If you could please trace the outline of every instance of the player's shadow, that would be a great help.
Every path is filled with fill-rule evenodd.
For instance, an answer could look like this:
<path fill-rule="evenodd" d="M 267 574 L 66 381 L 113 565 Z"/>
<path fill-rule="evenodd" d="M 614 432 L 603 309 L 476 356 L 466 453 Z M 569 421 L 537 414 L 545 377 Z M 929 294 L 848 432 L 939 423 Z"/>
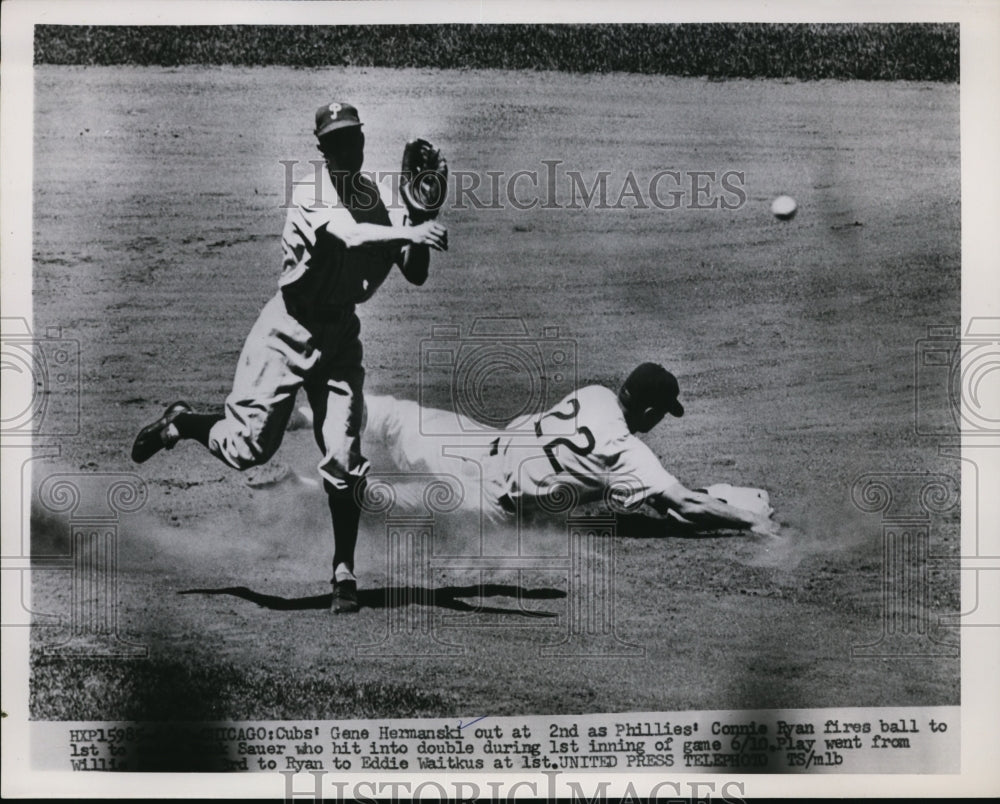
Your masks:
<path fill-rule="evenodd" d="M 698 540 L 728 538 L 746 536 L 746 532 L 722 529 L 710 531 L 702 531 L 688 525 L 667 519 L 661 519 L 641 514 L 625 514 L 619 513 L 616 517 L 616 536 L 639 539 L 659 539 L 670 538 Z"/>
<path fill-rule="evenodd" d="M 469 603 L 461 598 L 511 597 L 519 601 L 561 599 L 566 597 L 566 591 L 553 588 L 527 589 L 516 584 L 486 584 L 429 588 L 419 587 L 387 587 L 358 590 L 359 605 L 363 608 L 384 609 L 415 605 L 429 605 L 453 611 L 515 615 L 532 618 L 558 617 L 556 613 Z M 227 595 L 241 598 L 268 609 L 280 611 L 329 609 L 332 602 L 332 593 L 298 598 L 288 598 L 260 593 L 242 586 L 213 589 L 208 588 L 181 590 L 178 594 Z"/>

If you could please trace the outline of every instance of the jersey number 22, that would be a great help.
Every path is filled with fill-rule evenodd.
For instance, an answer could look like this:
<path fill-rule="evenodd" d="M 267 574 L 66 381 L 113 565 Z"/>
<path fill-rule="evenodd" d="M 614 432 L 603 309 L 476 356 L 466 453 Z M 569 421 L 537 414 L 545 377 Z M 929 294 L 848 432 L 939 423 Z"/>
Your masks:
<path fill-rule="evenodd" d="M 573 438 L 582 437 L 584 443 L 582 445 L 567 437 L 559 437 L 551 438 L 543 444 L 543 449 L 554 471 L 558 473 L 566 471 L 555 455 L 555 446 L 562 445 L 578 456 L 586 456 L 594 450 L 596 442 L 591 430 L 585 426 L 579 426 Z M 534 427 L 536 436 L 541 440 L 545 439 L 542 427 L 542 422 L 545 418 L 550 417 L 565 421 L 572 419 L 579 414 L 580 404 L 577 398 L 573 397 L 568 400 L 569 408 L 566 412 L 555 410 L 545 414 L 536 421 Z"/>

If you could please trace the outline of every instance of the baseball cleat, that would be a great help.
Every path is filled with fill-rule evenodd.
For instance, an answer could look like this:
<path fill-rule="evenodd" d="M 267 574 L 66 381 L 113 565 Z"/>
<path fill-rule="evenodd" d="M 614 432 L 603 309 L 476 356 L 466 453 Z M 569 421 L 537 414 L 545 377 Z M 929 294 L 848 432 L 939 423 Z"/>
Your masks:
<path fill-rule="evenodd" d="M 360 608 L 358 600 L 357 584 L 355 580 L 345 580 L 333 583 L 333 596 L 331 606 L 331 611 L 336 614 L 349 613 L 356 613 Z"/>
<path fill-rule="evenodd" d="M 180 414 L 193 412 L 193 408 L 185 402 L 179 401 L 169 406 L 160 418 L 140 431 L 136 438 L 132 447 L 131 456 L 132 460 L 137 463 L 142 463 L 164 448 L 172 448 L 176 440 L 172 444 L 166 440 L 166 430 Z"/>

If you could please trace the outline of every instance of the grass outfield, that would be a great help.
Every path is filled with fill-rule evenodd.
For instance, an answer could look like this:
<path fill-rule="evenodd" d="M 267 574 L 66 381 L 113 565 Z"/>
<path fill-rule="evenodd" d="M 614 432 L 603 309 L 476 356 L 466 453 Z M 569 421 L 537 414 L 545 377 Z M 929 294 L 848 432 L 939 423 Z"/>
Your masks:
<path fill-rule="evenodd" d="M 139 473 L 150 493 L 142 511 L 121 517 L 118 585 L 120 634 L 148 650 L 147 659 L 108 661 L 45 657 L 41 650 L 69 635 L 60 627 L 33 629 L 32 716 L 43 719 L 278 719 L 956 704 L 960 665 L 955 657 L 852 659 L 852 647 L 877 641 L 882 630 L 882 520 L 852 502 L 853 483 L 867 473 L 937 473 L 958 479 L 959 465 L 914 428 L 914 356 L 930 325 L 958 324 L 960 288 L 958 86 L 926 82 L 707 80 L 659 76 L 439 70 L 43 66 L 35 69 L 34 322 L 38 331 L 55 326 L 80 343 L 82 388 L 79 433 L 60 440 L 61 455 L 34 462 L 36 481 L 56 472 Z M 569 628 L 570 582 L 559 569 L 464 571 L 436 568 L 401 613 L 412 623 L 430 623 L 443 649 L 427 657 L 419 634 L 405 637 L 394 656 L 361 656 L 358 645 L 380 645 L 398 608 L 386 569 L 386 524 L 373 516 L 363 521 L 358 560 L 365 606 L 356 617 L 334 619 L 325 609 L 332 544 L 323 493 L 291 482 L 255 486 L 189 443 L 136 468 L 127 457 L 136 430 L 178 397 L 205 408 L 222 404 L 246 332 L 277 285 L 285 160 L 313 160 L 312 115 L 316 104 L 335 97 L 355 102 L 366 123 L 368 169 L 395 170 L 405 138 L 424 134 L 445 148 L 454 172 L 544 170 L 546 159 L 588 178 L 606 170 L 613 198 L 631 171 L 645 188 L 656 171 L 742 172 L 745 200 L 732 208 L 677 207 L 569 208 L 570 185 L 560 180 L 557 209 L 465 208 L 445 211 L 451 251 L 435 259 L 428 284 L 414 289 L 395 275 L 361 311 L 369 391 L 451 405 L 451 380 L 420 373 L 420 349 L 440 324 L 468 331 L 478 317 L 515 315 L 537 342 L 549 327 L 575 346 L 577 383 L 616 384 L 639 360 L 660 360 L 678 374 L 686 413 L 645 438 L 670 471 L 691 487 L 717 482 L 764 486 L 794 539 L 781 549 L 744 537 L 678 539 L 622 519 L 614 536 L 615 629 L 630 658 L 544 656 Z M 959 512 L 956 506 L 929 519 L 932 554 L 923 616 L 957 612 Z M 516 551 L 516 534 L 451 521 L 435 532 L 437 555 L 476 554 L 481 536 L 499 553 Z M 68 615 L 72 595 L 67 573 L 39 570 L 32 575 L 34 612 Z M 67 521 L 35 510 L 31 544 L 39 556 L 67 550 Z M 307 431 L 290 432 L 275 462 L 312 477 L 318 455 Z M 557 525 L 523 530 L 521 550 L 551 555 L 565 531 Z M 792 193 L 800 207 L 793 222 L 778 222 L 767 208 L 778 193 Z M 517 405 L 517 376 L 487 388 L 500 404 Z M 923 400 L 941 417 L 948 415 L 940 394 Z M 955 643 L 958 634 L 933 626 L 933 636 Z"/>
<path fill-rule="evenodd" d="M 37 26 L 35 40 L 35 63 L 104 65 L 123 64 L 176 66 L 185 64 L 280 65 L 320 68 L 335 66 L 417 68 L 559 70 L 571 72 L 620 72 L 688 76 L 769 78 L 957 81 L 959 77 L 959 33 L 957 24 L 715 24 L 415 25 L 291 26 Z"/>

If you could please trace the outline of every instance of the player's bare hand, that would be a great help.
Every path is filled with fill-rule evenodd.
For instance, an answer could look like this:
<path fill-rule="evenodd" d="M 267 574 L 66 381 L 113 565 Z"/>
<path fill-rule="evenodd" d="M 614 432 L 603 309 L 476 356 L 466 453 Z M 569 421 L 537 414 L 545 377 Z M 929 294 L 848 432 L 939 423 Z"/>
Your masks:
<path fill-rule="evenodd" d="M 448 247 L 448 237 L 447 228 L 442 224 L 434 220 L 430 220 L 410 228 L 410 239 L 413 244 L 426 246 L 436 251 L 445 251 Z"/>

